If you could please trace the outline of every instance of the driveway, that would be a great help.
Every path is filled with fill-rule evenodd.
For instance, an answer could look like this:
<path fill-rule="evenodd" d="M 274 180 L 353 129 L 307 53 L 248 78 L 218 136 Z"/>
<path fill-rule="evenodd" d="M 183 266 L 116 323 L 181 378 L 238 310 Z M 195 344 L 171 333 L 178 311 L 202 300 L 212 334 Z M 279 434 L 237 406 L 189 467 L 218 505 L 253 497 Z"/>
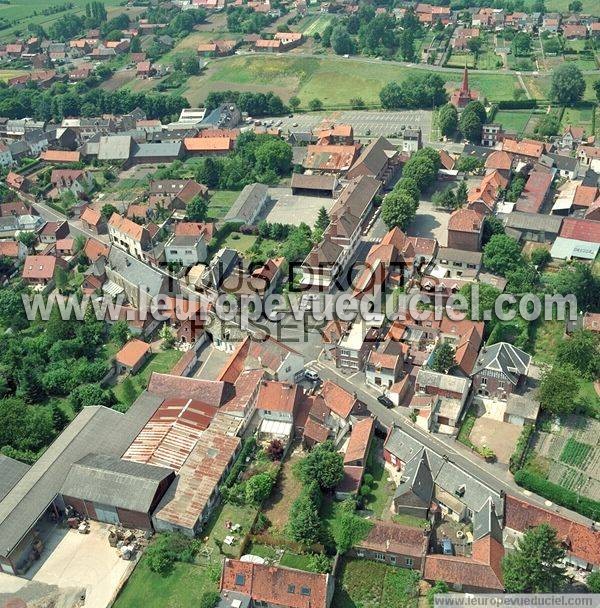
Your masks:
<path fill-rule="evenodd" d="M 476 420 L 469 439 L 476 445 L 480 447 L 486 446 L 492 449 L 496 455 L 498 462 L 502 464 L 508 464 L 511 455 L 514 451 L 516 443 L 522 430 L 520 426 L 492 419 L 488 417 L 481 417 Z"/>
<path fill-rule="evenodd" d="M 272 205 L 265 218 L 268 223 L 275 223 L 292 224 L 297 226 L 304 222 L 312 228 L 317 218 L 319 209 L 323 207 L 329 212 L 335 201 L 335 199 L 328 197 L 306 196 L 293 195 L 291 188 L 269 188 L 269 195 L 273 201 Z"/>
<path fill-rule="evenodd" d="M 447 245 L 447 228 L 450 215 L 447 211 L 436 208 L 431 201 L 421 199 L 416 218 L 410 225 L 407 230 L 408 236 L 431 238 L 436 238 L 441 246 Z"/>
<path fill-rule="evenodd" d="M 119 556 L 116 549 L 108 544 L 108 533 L 109 525 L 91 521 L 89 534 L 79 534 L 76 530 L 57 528 L 47 540 L 42 560 L 33 566 L 27 573 L 27 579 L 14 577 L 9 575 L 0 575 L 0 599 L 5 588 L 12 595 L 11 599 L 45 598 L 39 605 L 47 606 L 55 603 L 49 603 L 48 598 L 60 596 L 60 601 L 55 605 L 64 607 L 72 606 L 73 596 L 81 596 L 81 589 L 85 592 L 85 608 L 105 608 L 114 598 L 131 573 L 136 562 L 123 560 Z"/>

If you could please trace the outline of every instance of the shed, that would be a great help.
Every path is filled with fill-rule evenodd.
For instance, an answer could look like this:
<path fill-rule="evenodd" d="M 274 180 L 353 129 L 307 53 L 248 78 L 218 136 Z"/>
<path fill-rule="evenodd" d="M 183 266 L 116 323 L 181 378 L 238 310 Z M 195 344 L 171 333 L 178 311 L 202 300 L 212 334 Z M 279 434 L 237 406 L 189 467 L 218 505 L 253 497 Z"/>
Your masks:
<path fill-rule="evenodd" d="M 137 339 L 133 339 L 126 343 L 120 351 L 115 355 L 119 373 L 123 373 L 129 370 L 133 375 L 138 371 L 145 361 L 150 350 L 150 345 L 147 343 Z"/>
<path fill-rule="evenodd" d="M 89 454 L 73 464 L 63 484 L 60 492 L 66 504 L 93 519 L 107 523 L 121 524 L 130 527 L 151 529 L 151 514 L 174 478 L 174 471 L 167 468 L 121 459 L 113 455 L 103 454 Z"/>

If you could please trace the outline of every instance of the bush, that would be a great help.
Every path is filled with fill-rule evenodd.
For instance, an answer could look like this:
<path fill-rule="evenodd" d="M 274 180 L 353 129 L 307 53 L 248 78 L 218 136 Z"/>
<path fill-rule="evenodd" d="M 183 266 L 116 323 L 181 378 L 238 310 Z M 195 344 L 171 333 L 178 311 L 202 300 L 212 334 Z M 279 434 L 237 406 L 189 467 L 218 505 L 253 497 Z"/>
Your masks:
<path fill-rule="evenodd" d="M 146 551 L 145 557 L 151 571 L 163 575 L 167 575 L 172 569 L 175 562 L 192 562 L 197 551 L 197 542 L 192 539 L 186 537 L 180 533 L 170 533 L 168 534 L 159 535 Z"/>
<path fill-rule="evenodd" d="M 263 532 L 271 526 L 271 522 L 265 514 L 261 512 L 259 512 L 255 521 L 252 527 L 252 534 L 259 534 Z"/>
<path fill-rule="evenodd" d="M 254 451 L 256 447 L 256 440 L 254 437 L 250 437 L 245 442 L 235 463 L 231 469 L 223 485 L 226 488 L 230 488 L 236 483 L 239 476 L 246 467 L 246 460 Z"/>
<path fill-rule="evenodd" d="M 215 591 L 208 591 L 204 592 L 199 601 L 198 608 L 215 608 L 219 604 L 221 597 L 219 592 Z"/>
<path fill-rule="evenodd" d="M 538 107 L 536 99 L 524 99 L 520 100 L 510 100 L 498 101 L 497 105 L 499 109 L 532 109 Z"/>
<path fill-rule="evenodd" d="M 526 489 L 554 502 L 558 505 L 568 508 L 578 513 L 596 521 L 600 518 L 600 502 L 590 499 L 549 481 L 540 475 L 526 469 L 522 469 L 514 475 L 515 482 Z"/>
<path fill-rule="evenodd" d="M 509 471 L 514 474 L 519 470 L 522 465 L 525 454 L 535 427 L 531 424 L 525 424 L 520 435 L 516 445 L 515 450 L 511 456 L 509 462 Z"/>

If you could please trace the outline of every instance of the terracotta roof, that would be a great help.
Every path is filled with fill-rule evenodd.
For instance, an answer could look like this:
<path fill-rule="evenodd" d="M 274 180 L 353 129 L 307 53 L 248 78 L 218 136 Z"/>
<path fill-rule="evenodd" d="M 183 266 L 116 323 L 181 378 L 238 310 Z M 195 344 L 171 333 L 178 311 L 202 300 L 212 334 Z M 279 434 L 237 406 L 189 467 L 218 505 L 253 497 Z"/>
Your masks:
<path fill-rule="evenodd" d="M 25 260 L 22 273 L 23 278 L 37 280 L 49 280 L 53 278 L 56 266 L 56 257 L 48 255 L 28 255 Z"/>
<path fill-rule="evenodd" d="M 512 139 L 504 139 L 502 150 L 510 154 L 514 154 L 523 156 L 527 156 L 535 158 L 539 158 L 543 152 L 543 143 L 533 140 L 524 139 L 520 142 Z"/>
<path fill-rule="evenodd" d="M 132 339 L 123 346 L 116 354 L 116 361 L 122 365 L 132 368 L 139 364 L 150 350 L 150 345 L 147 343 L 137 339 Z"/>
<path fill-rule="evenodd" d="M 152 393 L 167 398 L 181 398 L 196 399 L 213 406 L 220 406 L 225 400 L 227 396 L 226 385 L 224 382 L 184 377 L 154 372 L 150 375 L 150 378 L 147 390 Z"/>
<path fill-rule="evenodd" d="M 521 195 L 517 201 L 515 209 L 518 211 L 534 213 L 538 213 L 542 206 L 550 188 L 553 180 L 553 174 L 535 170 L 530 173 Z"/>
<path fill-rule="evenodd" d="M 357 398 L 338 385 L 329 380 L 326 380 L 323 385 L 321 391 L 321 395 L 327 407 L 339 416 L 344 419 L 348 418 L 353 408 L 357 402 Z"/>
<path fill-rule="evenodd" d="M 564 218 L 559 236 L 565 238 L 575 239 L 588 242 L 596 243 L 600 243 L 600 221 L 596 221 L 585 219 L 573 218 Z"/>
<path fill-rule="evenodd" d="M 206 223 L 194 222 L 180 222 L 175 225 L 174 235 L 179 236 L 203 236 L 208 241 L 212 238 L 215 228 L 215 224 L 210 222 Z"/>
<path fill-rule="evenodd" d="M 90 261 L 94 262 L 100 257 L 107 257 L 110 249 L 109 246 L 97 240 L 92 238 L 88 238 L 85 245 L 84 250 L 85 255 Z"/>
<path fill-rule="evenodd" d="M 322 443 L 328 439 L 330 431 L 327 427 L 310 417 L 308 417 L 305 424 L 304 431 L 304 436 L 310 438 L 318 443 Z"/>
<path fill-rule="evenodd" d="M 221 576 L 220 591 L 236 592 L 251 597 L 254 602 L 264 602 L 271 605 L 284 605 L 290 608 L 327 608 L 330 588 L 330 575 L 313 573 L 271 565 L 243 562 L 226 558 Z"/>
<path fill-rule="evenodd" d="M 345 171 L 351 167 L 357 155 L 359 147 L 358 145 L 309 145 L 304 163 L 304 167 L 312 169 Z"/>
<path fill-rule="evenodd" d="M 5 240 L 0 242 L 0 256 L 13 257 L 18 257 L 19 253 L 19 242 L 12 240 Z"/>
<path fill-rule="evenodd" d="M 597 186 L 586 186 L 581 184 L 576 188 L 575 195 L 573 200 L 573 204 L 582 207 L 588 207 L 593 204 L 597 197 L 599 192 Z"/>
<path fill-rule="evenodd" d="M 76 151 L 47 150 L 46 150 L 41 153 L 40 158 L 45 161 L 50 162 L 55 162 L 74 163 L 80 161 L 81 156 L 80 152 Z"/>
<path fill-rule="evenodd" d="M 294 414 L 298 401 L 298 385 L 272 381 L 263 381 L 260 386 L 257 402 L 257 409 Z"/>
<path fill-rule="evenodd" d="M 464 232 L 479 232 L 482 227 L 484 216 L 476 211 L 469 209 L 459 209 L 454 211 L 450 217 L 448 225 L 448 230 L 452 230 Z"/>
<path fill-rule="evenodd" d="M 137 241 L 141 241 L 145 231 L 144 227 L 134 222 L 127 218 L 122 216 L 115 212 L 114 211 L 108 223 L 108 226 L 122 233 L 126 234 L 131 238 Z"/>
<path fill-rule="evenodd" d="M 359 491 L 365 470 L 365 466 L 344 465 L 343 470 L 343 477 L 336 489 L 337 492 L 350 493 L 356 493 Z"/>
<path fill-rule="evenodd" d="M 195 138 L 184 138 L 184 145 L 187 150 L 193 152 L 230 151 L 233 147 L 233 140 L 229 137 L 197 137 Z"/>
<path fill-rule="evenodd" d="M 557 532 L 558 539 L 565 543 L 568 552 L 584 561 L 600 567 L 600 530 L 593 530 L 588 526 L 570 520 L 565 517 L 519 499 L 507 494 L 505 500 L 505 526 L 514 530 L 524 532 L 530 528 L 545 523 L 550 524 Z"/>
<path fill-rule="evenodd" d="M 356 545 L 359 547 L 380 552 L 390 552 L 408 556 L 419 557 L 424 556 L 427 550 L 428 542 L 428 536 L 422 528 L 412 527 L 397 524 L 389 522 L 375 521 L 367 537 Z"/>
<path fill-rule="evenodd" d="M 488 169 L 511 170 L 510 169 L 512 165 L 512 160 L 508 153 L 502 150 L 498 150 L 491 153 L 487 158 L 485 162 L 485 168 Z"/>
<path fill-rule="evenodd" d="M 94 226 L 98 226 L 102 220 L 102 216 L 99 212 L 94 209 L 90 207 L 86 207 L 86 208 L 82 214 L 80 219 L 90 225 Z"/>
<path fill-rule="evenodd" d="M 366 460 L 367 453 L 374 428 L 374 419 L 368 417 L 357 422 L 353 425 L 350 437 L 344 458 L 344 464 L 350 463 L 359 460 Z"/>

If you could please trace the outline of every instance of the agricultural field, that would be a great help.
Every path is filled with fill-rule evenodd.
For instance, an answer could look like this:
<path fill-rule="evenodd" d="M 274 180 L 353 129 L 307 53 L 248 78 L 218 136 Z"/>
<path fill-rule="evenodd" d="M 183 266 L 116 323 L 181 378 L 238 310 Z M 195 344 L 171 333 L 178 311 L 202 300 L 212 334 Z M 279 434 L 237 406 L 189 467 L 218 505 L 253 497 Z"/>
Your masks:
<path fill-rule="evenodd" d="M 24 70 L 11 70 L 8 69 L 4 70 L 0 70 L 0 81 L 6 82 L 10 79 L 15 77 L 24 75 L 27 72 Z"/>
<path fill-rule="evenodd" d="M 423 70 L 416 68 L 406 68 L 395 63 L 355 58 L 325 57 L 321 58 L 307 57 L 253 55 L 255 56 L 235 56 L 211 61 L 205 74 L 190 78 L 184 93 L 192 105 L 201 103 L 209 92 L 231 89 L 256 92 L 272 92 L 279 95 L 286 101 L 295 94 L 299 97 L 304 108 L 312 98 L 319 98 L 326 108 L 337 108 L 348 107 L 350 99 L 359 91 L 366 104 L 378 105 L 379 101 L 379 91 L 384 85 L 393 80 L 402 81 L 411 74 L 418 73 L 422 74 Z M 518 85 L 516 77 L 510 74 L 474 74 L 470 76 L 470 84 L 490 99 L 495 101 L 511 99 L 514 88 Z M 461 73 L 441 72 L 449 87 L 460 86 Z"/>
<path fill-rule="evenodd" d="M 465 64 L 468 68 L 475 68 L 475 58 L 474 54 L 467 52 L 455 52 L 453 51 L 450 56 L 446 64 L 447 67 L 461 68 L 465 68 Z"/>
<path fill-rule="evenodd" d="M 310 15 L 300 22 L 300 30 L 304 36 L 313 36 L 316 34 L 322 35 L 327 26 L 333 23 L 336 19 L 333 15 L 326 14 Z"/>
<path fill-rule="evenodd" d="M 532 448 L 532 452 L 535 456 L 535 465 L 538 469 L 547 470 L 547 477 L 549 481 L 594 500 L 600 500 L 600 422 L 594 419 L 575 415 L 571 415 L 561 422 L 560 426 L 554 425 L 549 429 L 537 433 Z"/>
<path fill-rule="evenodd" d="M 340 569 L 332 605 L 333 608 L 416 608 L 418 604 L 418 584 L 419 576 L 416 572 L 372 561 L 362 560 L 345 559 Z"/>
<path fill-rule="evenodd" d="M 74 5 L 73 9 L 49 15 L 38 14 L 47 7 L 63 4 L 65 0 L 36 0 L 34 3 L 29 0 L 10 0 L 10 3 L 4 4 L 0 4 L 0 19 L 5 19 L 12 23 L 11 27 L 0 31 L 0 40 L 10 40 L 19 32 L 25 32 L 29 23 L 33 23 L 41 25 L 46 28 L 54 21 L 68 13 L 82 13 L 89 0 L 68 0 Z M 111 9 L 120 8 L 120 12 L 126 11 L 127 9 L 119 7 L 121 0 L 104 0 L 104 3 L 109 11 L 109 19 Z"/>

